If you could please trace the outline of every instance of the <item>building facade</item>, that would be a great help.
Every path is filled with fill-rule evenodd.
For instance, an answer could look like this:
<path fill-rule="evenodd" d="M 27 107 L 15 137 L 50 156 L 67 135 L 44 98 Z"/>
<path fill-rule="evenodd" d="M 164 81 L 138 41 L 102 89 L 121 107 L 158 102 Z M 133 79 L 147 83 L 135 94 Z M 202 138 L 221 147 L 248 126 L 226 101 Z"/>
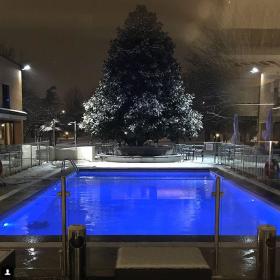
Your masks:
<path fill-rule="evenodd" d="M 26 118 L 27 114 L 22 111 L 22 74 L 20 65 L 17 64 L 5 58 L 0 56 L 0 145 L 8 145 L 19 144 L 23 143 L 23 122 Z"/>
<path fill-rule="evenodd" d="M 258 141 L 264 141 L 262 135 L 265 128 L 265 123 L 268 117 L 269 112 L 272 111 L 273 129 L 273 134 L 271 140 L 280 141 L 280 23 L 279 18 L 280 8 L 280 4 L 278 0 L 268 0 L 264 1 L 260 0 L 222 0 L 222 30 L 226 42 L 228 46 L 228 52 L 229 58 L 232 62 L 233 72 L 231 85 L 229 89 L 229 97 L 233 105 L 234 112 L 239 115 L 242 142 L 248 142 L 254 139 Z"/>

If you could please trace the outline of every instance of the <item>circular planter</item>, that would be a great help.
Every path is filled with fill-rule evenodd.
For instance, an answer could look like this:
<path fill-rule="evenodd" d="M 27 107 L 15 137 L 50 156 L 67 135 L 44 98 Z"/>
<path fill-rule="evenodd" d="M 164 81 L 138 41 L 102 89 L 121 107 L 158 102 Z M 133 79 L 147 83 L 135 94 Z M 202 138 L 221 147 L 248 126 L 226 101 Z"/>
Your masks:
<path fill-rule="evenodd" d="M 181 155 L 175 155 L 155 156 L 148 157 L 134 156 L 118 156 L 108 155 L 103 157 L 103 160 L 109 162 L 113 162 L 132 163 L 159 163 L 178 162 L 182 160 Z"/>
<path fill-rule="evenodd" d="M 156 147 L 152 146 L 124 146 L 119 148 L 120 152 L 122 156 L 137 156 L 146 157 L 161 156 L 165 155 L 173 153 L 172 152 L 172 148 L 169 146 L 160 146 Z"/>

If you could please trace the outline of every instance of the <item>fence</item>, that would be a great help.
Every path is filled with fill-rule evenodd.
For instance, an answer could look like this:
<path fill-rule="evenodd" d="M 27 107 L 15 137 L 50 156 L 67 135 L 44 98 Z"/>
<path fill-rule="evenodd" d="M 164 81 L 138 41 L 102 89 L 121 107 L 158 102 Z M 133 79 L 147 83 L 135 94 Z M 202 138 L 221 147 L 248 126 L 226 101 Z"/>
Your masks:
<path fill-rule="evenodd" d="M 177 154 L 181 154 L 184 160 L 196 160 L 200 158 L 201 158 L 202 163 L 204 159 L 204 144 L 194 144 L 190 145 L 186 144 L 176 144 L 174 148 L 174 152 Z"/>
<path fill-rule="evenodd" d="M 219 149 L 218 158 L 218 163 L 230 168 L 233 170 L 238 172 L 244 175 L 249 175 L 260 179 L 264 179 L 265 177 L 264 167 L 266 162 L 269 160 L 269 155 L 261 151 L 256 147 L 243 146 L 239 145 L 226 145 L 222 144 Z M 273 157 L 278 157 L 278 155 L 274 155 Z"/>
<path fill-rule="evenodd" d="M 198 161 L 213 164 L 221 165 L 245 176 L 253 177 L 259 180 L 268 181 L 279 184 L 280 180 L 280 176 L 278 164 L 280 161 L 280 150 L 272 149 L 270 153 L 262 146 L 233 145 L 233 144 L 214 142 L 207 142 L 205 143 L 191 145 L 183 144 L 176 145 L 176 153 L 181 154 L 183 159 L 186 160 Z M 275 160 L 275 171 L 271 176 L 267 176 L 265 169 L 266 164 L 273 164 L 270 160 Z"/>
<path fill-rule="evenodd" d="M 3 176 L 6 176 L 17 173 L 27 168 L 35 166 L 40 165 L 45 161 L 49 161 L 49 157 L 50 153 L 48 144 L 44 143 L 35 143 L 33 144 L 14 145 L 4 146 L 0 146 L 0 159 L 2 163 L 3 169 Z"/>
<path fill-rule="evenodd" d="M 117 144 L 111 143 L 103 144 L 105 143 L 96 143 L 94 144 L 95 148 L 95 151 L 96 155 L 100 155 L 104 154 L 109 155 L 116 155 L 118 146 Z"/>
<path fill-rule="evenodd" d="M 193 145 L 183 144 L 179 144 L 169 147 L 173 149 L 173 153 L 180 154 L 183 160 L 189 160 L 221 165 L 234 171 L 246 176 L 250 176 L 262 180 L 269 180 L 273 182 L 279 182 L 279 175 L 268 178 L 265 172 L 265 165 L 270 159 L 274 159 L 280 163 L 280 152 L 275 150 L 270 155 L 263 149 L 258 146 L 253 147 L 244 145 L 236 145 L 224 143 L 211 142 L 192 144 Z M 40 142 L 28 144 L 4 146 L 0 147 L 0 157 L 3 167 L 3 175 L 5 176 L 19 172 L 30 167 L 42 164 L 45 161 L 55 160 L 53 147 L 50 147 L 47 142 Z M 118 144 L 110 143 L 106 144 L 98 143 L 93 146 L 86 146 L 94 148 L 92 151 L 86 149 L 88 160 L 94 160 L 95 155 L 115 155 L 119 154 Z M 80 157 L 86 147 L 79 147 L 73 152 L 69 151 L 74 147 L 66 147 L 62 146 L 56 148 L 56 156 L 58 159 L 66 157 L 71 159 L 71 155 L 75 152 L 75 157 Z"/>

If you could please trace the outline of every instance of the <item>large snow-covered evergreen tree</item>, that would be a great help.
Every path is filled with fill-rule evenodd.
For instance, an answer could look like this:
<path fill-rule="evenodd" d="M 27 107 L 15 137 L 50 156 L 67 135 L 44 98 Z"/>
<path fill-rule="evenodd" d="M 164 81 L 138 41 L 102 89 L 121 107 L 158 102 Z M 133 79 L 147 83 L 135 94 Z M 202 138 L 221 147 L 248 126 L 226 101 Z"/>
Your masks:
<path fill-rule="evenodd" d="M 105 140 L 112 139 L 134 145 L 141 145 L 149 139 L 156 141 L 163 137 L 167 137 L 173 140 L 183 137 L 191 137 L 196 136 L 202 127 L 202 115 L 192 109 L 193 96 L 185 92 L 185 88 L 181 76 L 181 70 L 174 57 L 174 45 L 171 39 L 162 29 L 162 25 L 157 19 L 156 15 L 147 11 L 146 6 L 137 6 L 136 10 L 130 13 L 123 27 L 118 29 L 117 36 L 111 43 L 107 59 L 104 64 L 103 77 L 93 96 L 84 104 L 85 110 L 83 118 L 82 127 L 93 135 Z"/>

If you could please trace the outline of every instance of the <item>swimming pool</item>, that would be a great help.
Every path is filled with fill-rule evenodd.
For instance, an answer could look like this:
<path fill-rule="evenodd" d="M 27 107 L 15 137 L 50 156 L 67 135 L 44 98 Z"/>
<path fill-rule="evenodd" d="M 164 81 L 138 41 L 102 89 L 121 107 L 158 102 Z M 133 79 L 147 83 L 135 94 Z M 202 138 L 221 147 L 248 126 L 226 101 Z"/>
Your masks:
<path fill-rule="evenodd" d="M 101 171 L 82 171 L 78 174 L 73 174 L 67 177 L 67 190 L 71 193 L 67 199 L 68 209 L 68 224 L 85 224 L 89 235 L 104 236 L 126 236 L 130 235 L 151 236 L 157 235 L 164 236 L 174 235 L 179 236 L 200 235 L 198 236 L 212 235 L 214 231 L 214 198 L 211 193 L 215 190 L 215 173 L 207 170 L 167 170 L 163 170 Z M 280 230 L 280 211 L 276 208 L 252 194 L 246 191 L 229 180 L 222 178 L 221 183 L 223 194 L 221 206 L 221 235 L 255 235 L 257 226 L 261 224 L 273 224 Z M 36 236 L 57 235 L 61 234 L 61 222 L 60 199 L 57 194 L 60 190 L 60 183 L 57 182 L 25 203 L 10 211 L 0 218 L 0 235 L 32 235 Z"/>

